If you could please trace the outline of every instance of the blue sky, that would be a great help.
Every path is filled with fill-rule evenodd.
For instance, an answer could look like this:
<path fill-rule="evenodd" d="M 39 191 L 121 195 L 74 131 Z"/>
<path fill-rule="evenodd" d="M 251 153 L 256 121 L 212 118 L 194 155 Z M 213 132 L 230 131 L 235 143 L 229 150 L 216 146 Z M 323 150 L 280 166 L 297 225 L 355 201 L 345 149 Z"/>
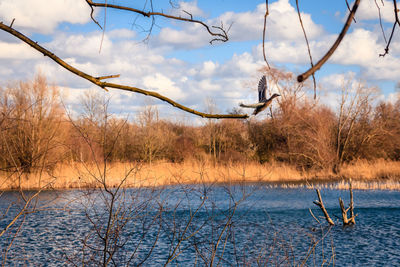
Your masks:
<path fill-rule="evenodd" d="M 8 24 L 15 17 L 14 27 L 52 51 L 71 64 L 95 76 L 121 73 L 121 77 L 112 81 L 159 92 L 183 104 L 202 111 L 207 111 L 210 101 L 216 105 L 221 113 L 238 106 L 238 102 L 254 102 L 256 98 L 255 88 L 260 76 L 259 69 L 265 65 L 261 49 L 263 16 L 265 11 L 265 1 L 231 1 L 223 0 L 173 1 L 180 8 L 172 10 L 169 1 L 154 1 L 154 9 L 185 16 L 182 10 L 190 11 L 195 17 L 213 25 L 231 25 L 229 42 L 209 44 L 210 37 L 203 28 L 193 24 L 157 18 L 156 24 L 148 41 L 142 42 L 146 35 L 143 31 L 149 24 L 149 19 L 128 12 L 107 10 L 105 32 L 91 21 L 89 8 L 84 0 L 0 0 L 0 20 Z M 357 23 L 353 24 L 348 34 L 334 56 L 317 74 L 319 101 L 335 107 L 343 79 L 350 77 L 381 88 L 379 99 L 392 102 L 397 96 L 396 85 L 400 76 L 400 50 L 399 39 L 396 35 L 393 41 L 390 54 L 384 58 L 379 57 L 385 46 L 378 20 L 378 13 L 374 0 L 363 0 L 356 16 Z M 63 92 L 64 101 L 73 109 L 78 110 L 81 97 L 88 90 L 102 91 L 86 81 L 74 76 L 51 61 L 4 32 L 0 32 L 0 85 L 5 86 L 11 81 L 31 79 L 38 72 L 45 74 L 49 81 L 58 85 Z M 306 47 L 297 17 L 295 0 L 270 1 L 270 14 L 267 21 L 266 51 L 269 62 L 274 66 L 298 74 L 307 69 L 309 65 Z M 299 2 L 315 61 L 326 52 L 341 29 L 347 13 L 345 1 L 303 0 Z M 109 90 L 111 109 L 115 112 L 132 118 L 147 105 L 157 105 L 163 117 L 189 121 L 198 119 L 156 99 L 116 90 Z M 389 35 L 393 18 L 392 1 L 377 1 L 381 9 L 385 32 Z M 116 4 L 131 4 L 136 8 L 143 8 L 145 1 L 107 1 Z M 104 23 L 104 9 L 97 9 L 95 15 L 100 24 Z"/>

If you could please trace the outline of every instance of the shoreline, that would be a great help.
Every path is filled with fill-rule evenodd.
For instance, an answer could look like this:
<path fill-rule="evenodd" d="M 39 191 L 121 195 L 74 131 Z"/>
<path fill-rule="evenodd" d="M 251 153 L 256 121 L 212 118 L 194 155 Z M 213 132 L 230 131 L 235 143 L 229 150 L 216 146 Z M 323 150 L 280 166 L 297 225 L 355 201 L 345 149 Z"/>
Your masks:
<path fill-rule="evenodd" d="M 310 172 L 300 172 L 293 167 L 277 163 L 263 164 L 251 163 L 216 165 L 208 163 L 195 161 L 180 163 L 159 162 L 152 164 L 126 163 L 110 163 L 107 167 L 105 180 L 108 187 L 118 187 L 121 183 L 123 188 L 160 187 L 165 186 L 197 184 L 233 185 L 238 184 L 258 184 L 271 187 L 290 188 L 317 188 L 348 189 L 348 178 L 352 179 L 353 190 L 400 190 L 400 162 L 392 162 L 380 160 L 375 162 L 359 162 L 343 167 L 340 174 L 336 175 L 328 171 Z M 4 172 L 0 172 L 0 191 L 33 190 L 43 189 L 50 190 L 88 189 L 102 187 L 104 180 L 103 166 L 91 165 L 73 162 L 73 163 L 57 165 L 51 173 L 46 172 L 17 175 Z"/>
<path fill-rule="evenodd" d="M 334 181 L 316 181 L 309 185 L 306 181 L 291 182 L 293 181 L 271 182 L 258 182 L 236 181 L 229 183 L 230 186 L 241 185 L 254 185 L 273 189 L 277 188 L 286 189 L 300 189 L 298 188 L 313 190 L 317 189 L 348 190 L 349 188 L 349 183 L 345 180 L 338 180 Z M 392 180 L 376 180 L 366 181 L 352 180 L 352 190 L 370 190 L 393 191 L 400 191 L 400 181 Z M 62 191 L 85 190 L 95 190 L 100 188 L 100 186 L 93 187 L 89 186 L 75 187 L 61 187 L 55 188 L 51 186 L 39 188 L 37 187 L 22 188 L 21 191 L 35 191 L 40 190 L 44 192 L 49 191 Z M 181 185 L 203 185 L 200 183 L 187 183 L 183 184 L 172 184 L 152 186 L 143 186 L 139 188 L 156 188 L 169 187 Z M 21 190 L 18 188 L 8 188 L 4 189 L 0 189 L 0 192 L 17 192 Z M 216 182 L 211 185 L 220 186 L 228 185 L 228 183 Z M 139 187 L 122 186 L 123 189 L 134 189 Z M 109 188 L 115 188 L 114 186 Z"/>

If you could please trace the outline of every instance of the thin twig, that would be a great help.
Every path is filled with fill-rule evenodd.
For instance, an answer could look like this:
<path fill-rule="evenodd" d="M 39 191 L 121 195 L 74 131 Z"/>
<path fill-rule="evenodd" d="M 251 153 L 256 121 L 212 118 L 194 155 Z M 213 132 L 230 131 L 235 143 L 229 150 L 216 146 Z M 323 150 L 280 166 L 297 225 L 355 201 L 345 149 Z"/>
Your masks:
<path fill-rule="evenodd" d="M 104 17 L 103 27 L 102 30 L 102 34 L 99 50 L 99 55 L 101 52 L 103 43 L 106 29 L 107 9 L 107 0 L 105 0 Z"/>
<path fill-rule="evenodd" d="M 313 213 L 311 209 L 309 207 L 309 211 L 312 216 L 318 223 L 318 224 L 322 224 L 320 222 Z"/>
<path fill-rule="evenodd" d="M 92 5 L 91 5 L 89 0 L 86 0 L 86 1 L 91 9 L 91 13 L 90 14 L 92 21 L 96 24 L 102 29 L 102 27 L 99 23 L 94 17 L 93 15 L 94 13 L 94 9 Z"/>
<path fill-rule="evenodd" d="M 265 42 L 266 28 L 266 24 L 267 18 L 269 14 L 269 9 L 268 0 L 266 0 L 265 5 L 266 9 L 264 17 L 263 34 L 262 49 L 263 47 L 263 56 L 264 60 L 266 63 L 268 67 L 269 70 L 270 68 L 270 66 L 266 58 L 265 47 Z"/>
<path fill-rule="evenodd" d="M 395 19 L 389 39 L 386 46 L 384 50 L 385 51 L 384 53 L 379 55 L 379 56 L 383 57 L 387 55 L 389 52 L 389 48 L 397 25 L 400 25 L 400 23 L 398 15 L 397 1 L 395 0 L 393 0 L 394 9 Z"/>
<path fill-rule="evenodd" d="M 306 43 L 311 67 L 314 67 L 312 56 L 309 43 L 305 29 L 303 23 L 301 16 L 300 10 L 299 7 L 298 0 L 296 0 L 296 6 L 299 19 L 300 23 L 303 33 Z M 314 101 L 316 98 L 316 81 L 314 73 L 312 75 L 313 80 L 314 94 Z"/>
<path fill-rule="evenodd" d="M 171 19 L 182 21 L 190 22 L 202 25 L 212 36 L 216 36 L 210 43 L 217 41 L 225 42 L 229 40 L 227 33 L 227 31 L 223 30 L 219 27 L 211 27 L 206 24 L 202 21 L 191 18 L 185 18 L 178 16 L 169 15 L 162 12 L 146 12 L 138 9 L 125 6 L 103 3 L 96 3 L 91 0 L 85 0 L 91 8 L 96 7 L 102 7 L 123 10 L 128 11 L 143 15 L 145 17 L 150 17 L 159 16 Z M 212 28 L 221 30 L 220 33 L 212 31 Z"/>
<path fill-rule="evenodd" d="M 348 2 L 348 0 L 345 0 L 348 11 L 351 12 L 350 6 Z M 355 17 L 354 19 L 353 17 L 353 21 L 356 23 Z"/>

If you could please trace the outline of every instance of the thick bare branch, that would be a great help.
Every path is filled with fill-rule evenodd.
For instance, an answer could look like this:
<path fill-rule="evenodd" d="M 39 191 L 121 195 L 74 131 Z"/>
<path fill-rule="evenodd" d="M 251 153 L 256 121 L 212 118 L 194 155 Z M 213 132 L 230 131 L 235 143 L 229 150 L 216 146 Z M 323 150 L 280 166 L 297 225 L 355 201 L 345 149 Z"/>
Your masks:
<path fill-rule="evenodd" d="M 159 16 L 164 17 L 170 19 L 181 21 L 194 23 L 198 24 L 202 26 L 207 30 L 209 34 L 215 37 L 210 42 L 211 44 L 215 41 L 225 42 L 229 40 L 227 33 L 222 27 L 216 26 L 211 27 L 202 21 L 194 19 L 190 13 L 190 18 L 186 18 L 179 16 L 175 16 L 159 12 L 150 11 L 148 12 L 134 8 L 106 3 L 96 3 L 91 0 L 86 0 L 86 1 L 92 10 L 91 16 L 93 20 L 96 24 L 100 26 L 97 22 L 93 17 L 93 7 L 100 7 L 109 8 L 128 11 L 143 15 L 145 17 L 152 17 Z M 211 29 L 215 29 L 220 30 L 220 32 L 216 32 Z M 187 14 L 189 12 L 183 11 Z"/>
<path fill-rule="evenodd" d="M 343 225 L 349 225 L 349 218 L 348 220 L 347 215 L 348 209 L 346 209 L 345 210 L 343 201 L 339 196 L 339 202 L 342 214 L 342 217 Z"/>
<path fill-rule="evenodd" d="M 345 24 L 341 32 L 332 46 L 328 51 L 315 65 L 305 72 L 297 77 L 298 82 L 302 82 L 308 78 L 311 75 L 321 68 L 324 63 L 325 65 L 325 63 L 335 51 L 343 39 L 347 32 L 350 26 L 358 7 L 360 2 L 360 0 L 356 0 L 350 13 L 349 14 Z"/>
<path fill-rule="evenodd" d="M 325 217 L 325 218 L 330 225 L 334 225 L 334 223 L 332 219 L 330 217 L 323 203 L 321 195 L 319 189 L 316 189 L 316 190 L 318 197 L 318 201 L 314 201 L 313 203 L 318 206 L 319 206 L 323 213 Z"/>
<path fill-rule="evenodd" d="M 217 119 L 228 118 L 244 119 L 248 118 L 248 115 L 232 114 L 211 114 L 200 112 L 185 106 L 176 102 L 171 99 L 156 92 L 150 91 L 132 86 L 125 85 L 100 81 L 106 76 L 96 77 L 92 76 L 78 69 L 67 63 L 56 55 L 50 51 L 41 46 L 26 36 L 1 22 L 0 23 L 0 29 L 13 35 L 44 55 L 47 56 L 64 68 L 76 75 L 81 77 L 106 90 L 106 88 L 113 88 L 138 93 L 157 98 L 168 103 L 173 106 L 184 111 L 200 116 L 204 118 L 213 118 Z"/>

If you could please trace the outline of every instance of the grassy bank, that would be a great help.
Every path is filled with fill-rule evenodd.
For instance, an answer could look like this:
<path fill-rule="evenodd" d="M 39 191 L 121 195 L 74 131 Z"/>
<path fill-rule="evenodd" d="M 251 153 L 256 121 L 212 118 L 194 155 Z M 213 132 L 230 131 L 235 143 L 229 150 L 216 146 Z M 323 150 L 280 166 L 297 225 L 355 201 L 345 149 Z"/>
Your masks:
<path fill-rule="evenodd" d="M 354 189 L 381 189 L 400 190 L 400 162 L 395 162 L 380 160 L 375 162 L 360 161 L 343 166 L 340 174 L 336 175 L 328 171 L 310 172 L 300 171 L 293 167 L 279 163 L 265 164 L 248 163 L 244 164 L 215 165 L 210 163 L 192 161 L 179 164 L 160 162 L 152 164 L 122 163 L 112 163 L 107 166 L 106 176 L 103 175 L 104 166 L 88 165 L 80 163 L 63 164 L 55 167 L 51 174 L 46 172 L 17 175 L 4 172 L 0 173 L 1 177 L 0 190 L 11 190 L 21 188 L 25 190 L 43 188 L 63 189 L 78 188 L 96 188 L 101 186 L 104 180 L 109 187 L 115 187 L 122 183 L 124 187 L 161 186 L 179 184 L 220 183 L 262 182 L 285 187 L 298 186 L 312 187 L 316 185 L 341 189 L 347 188 L 347 179 L 352 178 Z"/>

